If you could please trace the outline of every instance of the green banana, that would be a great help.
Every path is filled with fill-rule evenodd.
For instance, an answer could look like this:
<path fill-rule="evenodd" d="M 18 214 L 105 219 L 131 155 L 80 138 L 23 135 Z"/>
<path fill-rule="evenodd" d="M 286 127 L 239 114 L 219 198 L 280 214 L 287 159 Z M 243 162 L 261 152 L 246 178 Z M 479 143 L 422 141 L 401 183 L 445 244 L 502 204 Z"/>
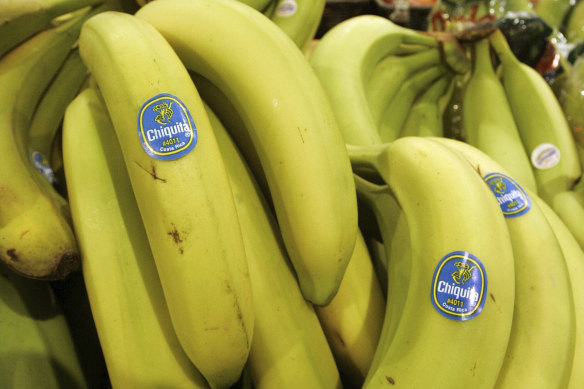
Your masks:
<path fill-rule="evenodd" d="M 409 136 L 444 136 L 443 122 L 443 118 L 445 106 L 443 99 L 447 99 L 453 89 L 452 77 L 448 75 L 440 77 L 436 80 L 414 100 L 401 128 L 400 137 Z"/>
<path fill-rule="evenodd" d="M 515 179 L 519 181 L 521 185 L 537 194 L 537 185 L 531 164 L 515 121 L 515 117 L 512 111 L 502 84 L 495 72 L 492 62 L 489 41 L 488 39 L 484 38 L 473 42 L 473 65 L 472 74 L 465 84 L 462 105 L 462 111 L 463 131 L 467 142 L 484 152 L 508 170 Z"/>
<path fill-rule="evenodd" d="M 303 52 L 307 51 L 310 44 L 316 33 L 321 21 L 325 7 L 326 0 L 278 0 L 270 20 L 286 33 L 292 40 Z"/>
<path fill-rule="evenodd" d="M 150 23 L 165 36 L 188 69 L 208 79 L 228 98 L 241 117 L 259 159 L 269 187 L 270 195 L 285 244 L 305 298 L 318 305 L 326 305 L 336 293 L 353 250 L 357 232 L 357 205 L 350 163 L 343 141 L 327 98 L 303 53 L 278 27 L 261 15 L 236 1 L 220 0 L 158 0 L 143 7 L 136 13 L 137 17 Z"/>
<path fill-rule="evenodd" d="M 123 152 L 124 160 L 152 251 L 174 329 L 185 352 L 212 388 L 227 388 L 239 379 L 248 356 L 253 334 L 253 310 L 250 282 L 242 235 L 228 178 L 204 105 L 185 67 L 167 41 L 152 25 L 130 14 L 119 12 L 103 12 L 84 23 L 79 40 L 80 55 L 102 94 Z M 158 0 L 141 8 L 146 9 L 164 1 Z"/>
<path fill-rule="evenodd" d="M 443 65 L 436 65 L 420 70 L 410 76 L 399 88 L 396 94 L 388 103 L 384 110 L 378 129 L 382 142 L 389 142 L 399 137 L 410 109 L 415 99 L 435 81 L 441 77 L 448 75 L 448 68 Z"/>
<path fill-rule="evenodd" d="M 511 335 L 504 362 L 495 388 L 515 388 L 520 387 L 539 388 L 566 387 L 572 366 L 576 328 L 574 300 L 569 270 L 565 256 L 553 230 L 536 199 L 537 195 L 524 185 L 519 179 L 515 180 L 511 173 L 491 157 L 477 148 L 463 142 L 444 138 L 430 138 L 461 154 L 483 178 L 501 205 L 512 242 L 515 271 L 515 305 Z M 559 339 L 557 333 L 563 333 Z"/>
<path fill-rule="evenodd" d="M 562 219 L 564 223 L 569 229 L 582 248 L 584 249 L 584 192 L 575 190 L 566 190 L 555 195 L 551 204 L 549 204 L 554 210 L 557 215 Z"/>
<path fill-rule="evenodd" d="M 373 212 L 379 224 L 383 247 L 383 256 L 379 260 L 383 262 L 386 280 L 386 308 L 379 341 L 368 371 L 376 371 L 384 354 L 377 350 L 386 350 L 394 336 L 399 321 L 389 319 L 401 317 L 405 304 L 401 291 L 406 288 L 410 272 L 411 253 L 408 224 L 405 216 L 387 184 L 376 184 L 367 180 L 356 174 L 355 179 L 357 191 L 359 196 Z"/>
<path fill-rule="evenodd" d="M 399 317 L 389 317 L 392 293 L 388 290 L 387 308 L 384 326 L 395 326 L 391 339 L 382 339 L 376 351 L 376 369 L 370 370 L 364 388 L 389 386 L 447 388 L 493 388 L 502 365 L 511 329 L 514 298 L 514 268 L 512 248 L 508 230 L 497 202 L 481 179 L 465 160 L 444 146 L 423 137 L 405 137 L 373 150 L 366 146 L 348 148 L 353 164 L 371 166 L 378 171 L 401 206 L 408 225 L 411 252 L 408 264 L 402 264 L 408 274 L 399 289 L 392 292 L 394 297 L 403 299 L 403 308 Z M 456 375 L 449 369 L 444 369 L 444 357 L 448 366 L 456 366 Z M 460 347 L 461 336 L 471 341 Z M 388 288 L 395 287 L 388 281 Z"/>
<path fill-rule="evenodd" d="M 33 278 L 50 279 L 62 279 L 80 267 L 75 237 L 72 231 L 66 202 L 36 168 L 31 164 L 28 151 L 27 136 L 34 112 L 46 89 L 66 58 L 78 36 L 81 26 L 88 17 L 107 8 L 101 7 L 89 12 L 86 10 L 59 27 L 46 30 L 34 36 L 0 59 L 0 102 L 0 136 L 3 140 L 0 144 L 0 154 L 4 168 L 0 170 L 0 260 L 19 273 Z"/>
<path fill-rule="evenodd" d="M 337 294 L 327 306 L 316 306 L 316 312 L 334 355 L 344 380 L 352 387 L 360 387 L 363 383 L 371 364 L 381 331 L 385 308 L 385 298 L 373 266 L 373 262 L 362 233 L 357 238 L 354 251 Z"/>
<path fill-rule="evenodd" d="M 125 166 L 121 150 L 105 105 L 97 91 L 90 86 L 79 93 L 66 108 L 63 125 L 63 153 L 70 205 L 76 234 L 82 255 L 82 272 L 112 387 L 143 387 L 161 386 L 177 388 L 208 388 L 207 384 L 183 350 L 174 331 L 155 264 Z"/>
<path fill-rule="evenodd" d="M 365 81 L 363 86 L 369 109 L 377 128 L 379 126 L 384 110 L 399 90 L 400 86 L 416 72 L 429 67 L 438 65 L 441 61 L 440 51 L 436 48 L 430 48 L 408 55 L 389 55 L 381 59 L 374 67 L 368 77 Z"/>
<path fill-rule="evenodd" d="M 565 37 L 568 42 L 574 43 L 578 43 L 584 40 L 584 3 L 580 0 L 575 1 L 577 2 L 571 2 L 571 7 L 565 16 L 563 28 Z"/>
<path fill-rule="evenodd" d="M 4 388 L 17 388 L 21 389 L 34 388 L 58 389 L 64 387 L 74 389 L 89 388 L 81 367 L 73 339 L 61 307 L 58 303 L 50 283 L 21 276 L 0 263 L 0 330 L 3 339 L 0 343 L 0 386 Z"/>
<path fill-rule="evenodd" d="M 104 0 L 0 0 L 0 37 L 0 57 L 40 31 L 53 27 L 52 22 L 56 18 L 66 18 L 73 17 L 74 11 L 80 10 L 89 6 L 95 6 L 104 2 Z"/>
<path fill-rule="evenodd" d="M 539 0 L 533 4 L 533 11 L 552 28 L 558 32 L 563 27 L 565 19 L 574 3 L 572 0 Z"/>
<path fill-rule="evenodd" d="M 510 49 L 505 37 L 501 31 L 497 29 L 489 37 L 489 41 L 501 63 L 501 73 L 503 86 L 514 118 L 524 146 L 532 163 L 537 186 L 537 194 L 550 205 L 557 193 L 572 189 L 576 182 L 580 179 L 582 172 L 574 139 L 562 109 L 550 86 L 541 75 L 533 68 L 519 61 Z"/>
<path fill-rule="evenodd" d="M 60 128 L 65 110 L 70 101 L 76 96 L 87 77 L 87 71 L 80 57 L 77 49 L 73 49 L 44 93 L 34 113 L 28 131 L 28 151 L 31 161 L 45 176 L 51 184 L 55 184 L 56 177 L 53 169 L 49 162 L 53 146 Z"/>
<path fill-rule="evenodd" d="M 371 15 L 358 15 L 340 22 L 323 35 L 310 56 L 310 62 L 326 93 L 330 102 L 345 142 L 349 144 L 362 145 L 381 143 L 377 122 L 368 107 L 368 103 L 364 87 L 376 65 L 384 58 L 390 55 L 399 54 L 403 45 L 414 44 L 438 49 L 438 41 L 433 37 L 418 31 L 402 27 L 381 16 Z"/>
<path fill-rule="evenodd" d="M 253 301 L 255 322 L 254 334 L 246 367 L 255 388 L 341 388 L 340 376 L 334 358 L 313 306 L 303 298 L 288 257 L 272 210 L 268 205 L 241 153 L 217 116 L 208 107 L 208 112 L 228 173 L 242 230 L 253 292 Z"/>
<path fill-rule="evenodd" d="M 584 309 L 584 284 L 582 280 L 584 276 L 584 252 L 570 231 L 559 216 L 557 215 L 549 205 L 539 198 L 534 199 L 539 205 L 555 233 L 564 254 L 570 275 L 571 283 L 573 294 L 576 318 L 576 334 L 574 344 L 574 357 L 568 383 L 566 387 L 569 389 L 574 389 L 581 388 L 584 384 L 584 372 L 581 368 L 584 362 Z"/>

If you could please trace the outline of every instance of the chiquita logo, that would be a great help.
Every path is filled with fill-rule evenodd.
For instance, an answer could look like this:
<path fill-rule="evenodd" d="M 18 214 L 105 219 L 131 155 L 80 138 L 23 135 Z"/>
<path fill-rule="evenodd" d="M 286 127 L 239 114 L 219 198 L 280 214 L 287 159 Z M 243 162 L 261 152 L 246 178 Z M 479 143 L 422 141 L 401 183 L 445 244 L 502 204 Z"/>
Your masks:
<path fill-rule="evenodd" d="M 192 150 L 197 142 L 197 134 L 196 127 L 190 113 L 182 102 L 175 96 L 166 93 L 162 93 L 155 96 L 145 102 L 140 109 L 138 116 L 138 131 L 141 143 L 144 149 L 151 157 L 162 160 L 169 160 L 178 158 L 185 155 Z"/>
<path fill-rule="evenodd" d="M 486 271 L 479 259 L 467 251 L 455 251 L 444 256 L 440 261 L 434 273 L 432 285 L 432 302 L 437 311 L 448 318 L 456 320 L 468 320 L 476 316 L 482 311 L 486 297 L 487 283 Z"/>
<path fill-rule="evenodd" d="M 505 217 L 514 217 L 522 215 L 529 211 L 531 204 L 530 198 L 520 185 L 511 178 L 501 173 L 490 173 L 485 176 L 484 180 L 489 186 L 496 198 Z"/>

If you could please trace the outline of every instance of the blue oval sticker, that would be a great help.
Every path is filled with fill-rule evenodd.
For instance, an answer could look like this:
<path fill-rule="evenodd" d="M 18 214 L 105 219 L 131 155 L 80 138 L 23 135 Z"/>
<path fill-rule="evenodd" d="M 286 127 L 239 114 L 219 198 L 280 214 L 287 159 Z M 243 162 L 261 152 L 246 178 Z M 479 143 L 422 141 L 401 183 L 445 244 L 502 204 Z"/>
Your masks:
<path fill-rule="evenodd" d="M 47 159 L 40 151 L 33 150 L 30 154 L 31 161 L 33 164 L 43 175 L 49 182 L 49 183 L 53 184 L 56 182 L 56 178 L 54 172 Z"/>
<path fill-rule="evenodd" d="M 436 310 L 444 316 L 451 319 L 462 321 L 474 318 L 482 311 L 485 301 L 487 289 L 487 278 L 485 268 L 479 259 L 467 251 L 454 251 L 444 256 L 440 261 L 435 270 L 432 285 L 432 302 Z"/>
<path fill-rule="evenodd" d="M 144 103 L 140 109 L 138 116 L 138 131 L 141 143 L 144 149 L 151 157 L 162 160 L 169 160 L 176 159 L 185 155 L 192 150 L 197 142 L 197 134 L 196 127 L 190 113 L 183 103 L 175 96 L 165 93 L 161 93 L 151 98 Z"/>
<path fill-rule="evenodd" d="M 500 173 L 489 173 L 483 179 L 488 185 L 495 196 L 505 217 L 516 217 L 525 214 L 531 207 L 531 201 L 529 197 L 522 187 L 515 181 L 512 178 Z"/>

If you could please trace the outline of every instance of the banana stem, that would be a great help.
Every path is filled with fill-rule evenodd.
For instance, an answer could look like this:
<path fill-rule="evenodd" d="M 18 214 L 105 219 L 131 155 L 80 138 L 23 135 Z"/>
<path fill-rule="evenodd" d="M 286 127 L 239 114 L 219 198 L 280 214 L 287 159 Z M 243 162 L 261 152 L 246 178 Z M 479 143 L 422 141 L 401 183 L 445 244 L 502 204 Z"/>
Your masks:
<path fill-rule="evenodd" d="M 494 70 L 491 58 L 489 39 L 482 39 L 475 42 L 474 47 L 473 46 L 474 51 L 473 72 L 477 73 L 488 74 L 494 73 Z"/>
<path fill-rule="evenodd" d="M 512 64 L 519 62 L 519 61 L 511 49 L 505 36 L 501 30 L 496 29 L 487 39 L 497 55 L 497 56 L 502 63 L 511 65 Z"/>
<path fill-rule="evenodd" d="M 377 161 L 379 156 L 386 147 L 386 144 L 362 145 L 355 145 L 347 144 L 346 146 L 353 169 L 371 169 L 378 172 L 378 163 Z"/>

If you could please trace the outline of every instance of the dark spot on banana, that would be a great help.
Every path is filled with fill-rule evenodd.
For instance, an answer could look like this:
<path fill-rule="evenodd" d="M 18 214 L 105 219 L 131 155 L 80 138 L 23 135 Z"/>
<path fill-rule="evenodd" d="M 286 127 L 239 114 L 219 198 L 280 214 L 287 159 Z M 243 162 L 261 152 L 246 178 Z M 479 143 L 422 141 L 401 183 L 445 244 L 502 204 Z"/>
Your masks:
<path fill-rule="evenodd" d="M 393 378 L 388 376 L 385 377 L 388 383 L 392 385 L 395 385 L 395 382 Z"/>
<path fill-rule="evenodd" d="M 138 166 L 152 176 L 154 180 L 158 180 L 166 184 L 167 180 L 158 176 L 157 177 L 156 169 L 155 165 L 152 163 L 150 171 L 141 165 L 137 162 L 135 162 Z"/>
<path fill-rule="evenodd" d="M 302 134 L 302 130 L 298 127 L 297 128 L 298 132 L 300 136 L 302 143 L 304 143 L 304 139 Z"/>
<path fill-rule="evenodd" d="M 19 261 L 19 258 L 17 254 L 15 249 L 8 249 L 6 252 L 7 256 L 11 259 L 10 260 L 17 262 Z"/>
<path fill-rule="evenodd" d="M 184 253 L 184 249 L 181 246 L 181 242 L 182 244 L 183 240 L 180 234 L 175 225 L 172 225 L 172 230 L 167 233 L 170 237 L 171 236 L 174 242 L 178 247 L 179 251 L 181 255 Z"/>
<path fill-rule="evenodd" d="M 493 302 L 496 302 L 495 296 L 491 293 L 489 295 Z"/>

